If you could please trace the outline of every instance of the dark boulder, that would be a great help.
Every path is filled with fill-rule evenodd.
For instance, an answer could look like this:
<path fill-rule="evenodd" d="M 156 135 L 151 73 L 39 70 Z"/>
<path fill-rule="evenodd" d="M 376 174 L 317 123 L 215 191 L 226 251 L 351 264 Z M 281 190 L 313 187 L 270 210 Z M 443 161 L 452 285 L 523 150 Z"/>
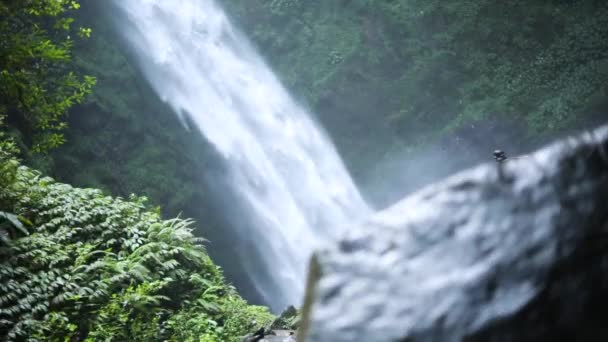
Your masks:
<path fill-rule="evenodd" d="M 331 248 L 317 253 L 313 259 L 300 336 L 301 340 L 318 341 L 608 341 L 608 166 L 608 126 L 596 131 L 555 144 L 526 157 L 511 158 L 499 164 L 492 162 L 458 174 L 440 183 L 432 185 L 377 214 L 361 227 L 353 228 L 347 237 Z"/>

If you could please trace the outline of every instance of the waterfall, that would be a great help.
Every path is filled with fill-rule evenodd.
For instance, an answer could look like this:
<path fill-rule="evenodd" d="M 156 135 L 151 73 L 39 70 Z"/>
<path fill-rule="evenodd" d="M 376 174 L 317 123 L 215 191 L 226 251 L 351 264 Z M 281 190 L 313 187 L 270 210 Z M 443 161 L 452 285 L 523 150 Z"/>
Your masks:
<path fill-rule="evenodd" d="M 120 28 L 142 72 L 161 99 L 169 104 L 177 115 L 197 128 L 224 158 L 228 172 L 225 176 L 239 201 L 240 211 L 236 214 L 227 209 L 227 213 L 245 218 L 250 224 L 236 227 L 243 241 L 235 241 L 235 250 L 253 282 L 268 304 L 276 311 L 290 304 L 299 305 L 304 291 L 306 266 L 312 250 L 340 235 L 357 219 L 369 211 L 330 141 L 302 106 L 297 104 L 244 36 L 232 24 L 221 8 L 213 0 L 184 0 L 179 2 L 158 0 L 115 0 L 114 4 L 120 11 Z M 262 265 L 263 272 L 256 271 L 253 265 Z M 255 246 L 255 253 L 247 253 L 249 246 Z M 247 248 L 237 248 L 248 241 Z"/>

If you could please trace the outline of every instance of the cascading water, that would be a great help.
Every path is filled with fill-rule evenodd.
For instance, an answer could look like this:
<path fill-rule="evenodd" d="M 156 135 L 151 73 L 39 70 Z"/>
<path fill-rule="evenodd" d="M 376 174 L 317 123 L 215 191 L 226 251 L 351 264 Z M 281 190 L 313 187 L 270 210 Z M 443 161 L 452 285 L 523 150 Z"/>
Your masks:
<path fill-rule="evenodd" d="M 180 116 L 187 115 L 224 158 L 229 171 L 226 176 L 244 211 L 240 212 L 251 224 L 246 226 L 240 225 L 239 235 L 245 240 L 255 240 L 257 262 L 263 266 L 264 273 L 249 267 L 248 275 L 271 307 L 277 311 L 290 304 L 300 304 L 307 261 L 313 249 L 341 234 L 348 225 L 369 211 L 330 141 L 311 119 L 306 111 L 294 101 L 242 34 L 234 28 L 221 8 L 213 0 L 186 0 L 178 2 L 158 0 L 116 0 L 115 4 L 124 16 L 121 28 L 138 61 L 143 73 L 157 93 Z M 246 266 L 252 264 L 248 252 L 239 256 Z"/>

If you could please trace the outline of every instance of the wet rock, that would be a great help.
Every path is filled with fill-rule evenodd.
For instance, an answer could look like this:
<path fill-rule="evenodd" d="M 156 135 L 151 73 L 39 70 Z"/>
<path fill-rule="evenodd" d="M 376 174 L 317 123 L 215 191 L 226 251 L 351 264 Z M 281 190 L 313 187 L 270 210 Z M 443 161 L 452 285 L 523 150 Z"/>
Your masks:
<path fill-rule="evenodd" d="M 273 335 L 269 336 L 266 336 L 264 341 L 273 342 L 296 342 L 296 335 L 295 331 L 291 330 L 273 330 Z"/>
<path fill-rule="evenodd" d="M 295 342 L 297 335 L 295 330 L 288 329 L 270 328 L 271 327 L 266 328 L 262 327 L 253 333 L 249 333 L 240 340 L 243 342 Z M 297 315 L 297 311 L 294 307 L 289 307 L 284 313 L 290 317 L 292 313 Z"/>
<path fill-rule="evenodd" d="M 266 334 L 265 328 L 263 327 L 260 328 L 254 332 L 247 335 L 243 337 L 242 342 L 253 342 L 264 341 L 264 338 Z"/>
<path fill-rule="evenodd" d="M 550 146 L 524 158 L 512 158 L 497 165 L 493 161 L 426 188 L 373 217 L 361 227 L 354 229 L 338 244 L 316 254 L 313 260 L 299 340 L 315 341 L 608 341 L 608 326 L 604 323 L 608 314 L 608 126 L 594 132 Z"/>

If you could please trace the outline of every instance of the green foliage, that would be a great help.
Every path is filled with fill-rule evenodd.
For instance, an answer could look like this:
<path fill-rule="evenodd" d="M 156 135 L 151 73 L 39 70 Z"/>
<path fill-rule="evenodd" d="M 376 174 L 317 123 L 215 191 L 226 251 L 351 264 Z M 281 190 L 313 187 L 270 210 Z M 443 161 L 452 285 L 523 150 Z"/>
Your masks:
<path fill-rule="evenodd" d="M 157 211 L 147 209 L 145 199 L 132 196 L 127 200 L 105 196 L 100 190 L 75 188 L 55 181 L 19 164 L 11 156 L 0 159 L 0 168 L 13 170 L 13 176 L 4 180 L 0 192 L 0 227 L 7 237 L 0 242 L 0 339 L 14 341 L 23 339 L 61 341 L 76 340 L 139 341 L 166 340 L 183 341 L 182 336 L 209 336 L 209 341 L 235 341 L 247 332 L 253 319 L 265 322 L 273 318 L 265 309 L 248 306 L 224 280 L 221 270 L 211 260 L 201 244 L 203 240 L 192 235 L 191 221 L 180 219 L 162 220 Z"/>
<path fill-rule="evenodd" d="M 183 311 L 179 314 L 172 317 L 167 323 L 176 333 L 173 337 L 172 341 L 225 341 L 236 342 L 241 341 L 242 336 L 261 327 L 268 327 L 274 318 L 268 311 L 266 307 L 248 305 L 244 300 L 234 296 L 221 297 L 208 297 L 204 300 L 198 300 L 189 311 Z M 205 311 L 206 303 L 221 303 L 213 312 Z"/>
<path fill-rule="evenodd" d="M 277 317 L 273 322 L 270 329 L 289 330 L 296 330 L 299 326 L 301 318 L 301 313 L 294 306 L 290 306 Z"/>
<path fill-rule="evenodd" d="M 151 282 L 147 282 L 136 286 L 130 286 L 122 293 L 114 293 L 107 304 L 99 309 L 97 318 L 93 324 L 94 328 L 89 334 L 86 340 L 95 341 L 107 340 L 126 341 L 149 341 L 160 340 L 166 331 L 162 328 L 161 318 L 167 314 L 167 310 L 162 308 L 161 304 L 171 299 L 158 293 L 170 283 L 170 279 Z"/>
<path fill-rule="evenodd" d="M 81 41 L 73 48 L 73 61 L 78 73 L 92 75 L 97 79 L 95 89 L 85 103 L 72 107 L 68 122 L 70 127 L 66 132 L 67 143 L 51 152 L 52 168 L 49 172 L 58 179 L 77 186 L 102 188 L 115 195 L 127 196 L 131 193 L 143 194 L 154 203 L 161 204 L 165 214 L 172 216 L 185 212 L 191 217 L 201 211 L 200 205 L 196 204 L 196 210 L 190 210 L 191 203 L 202 203 L 201 198 L 204 194 L 200 169 L 208 168 L 208 150 L 200 146 L 205 144 L 198 131 L 186 131 L 169 107 L 161 101 L 133 66 L 119 45 L 116 33 L 100 17 L 99 10 L 93 2 L 84 3 L 74 23 L 85 23 L 93 28 L 95 34 L 89 39 Z M 195 217 L 208 223 L 207 211 L 202 215 Z"/>
<path fill-rule="evenodd" d="M 288 85 L 311 104 L 327 128 L 357 178 L 365 178 L 391 149 L 417 149 L 486 119 L 520 123 L 530 137 L 553 134 L 583 122 L 588 114 L 607 113 L 608 50 L 608 2 L 592 0 L 568 1 L 460 1 L 424 0 L 292 1 L 298 6 L 276 6 L 284 2 L 258 0 L 246 1 L 223 0 L 224 5 L 260 48 Z"/>
<path fill-rule="evenodd" d="M 4 117 L 0 114 L 0 188 L 4 188 L 14 181 L 14 178 L 16 174 L 17 162 L 13 160 L 14 156 L 18 151 L 12 139 L 7 138 L 3 130 L 5 126 L 4 121 Z"/>
<path fill-rule="evenodd" d="M 95 83 L 95 79 L 89 76 L 79 77 L 70 69 L 71 60 L 70 53 L 74 43 L 70 36 L 73 19 L 69 15 L 80 6 L 78 2 L 69 0 L 37 0 L 21 1 L 0 1 L 0 116 L 8 115 L 10 123 L 22 132 L 27 139 L 28 145 L 36 152 L 42 152 L 60 145 L 65 141 L 62 132 L 66 127 L 64 117 L 70 107 L 83 101 Z M 78 28 L 86 36 L 91 34 L 90 28 Z"/>
<path fill-rule="evenodd" d="M 0 211 L 0 246 L 6 246 L 11 244 L 11 240 L 20 234 L 28 235 L 28 232 L 23 224 L 16 215 Z"/>

